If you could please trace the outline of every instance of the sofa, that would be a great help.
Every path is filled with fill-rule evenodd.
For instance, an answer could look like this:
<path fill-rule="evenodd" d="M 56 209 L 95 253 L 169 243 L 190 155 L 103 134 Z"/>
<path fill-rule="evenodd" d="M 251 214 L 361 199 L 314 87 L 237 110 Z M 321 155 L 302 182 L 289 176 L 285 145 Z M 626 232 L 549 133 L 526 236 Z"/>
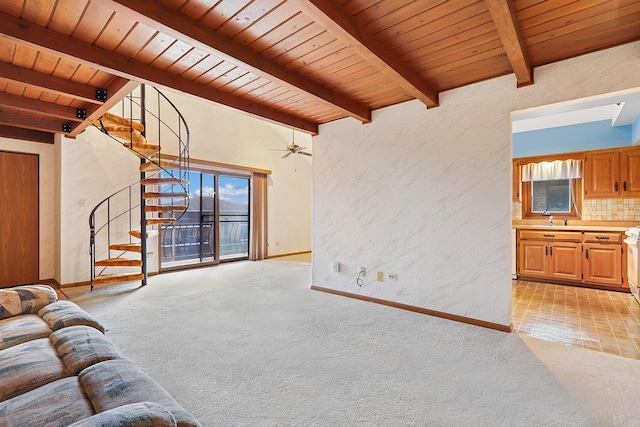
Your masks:
<path fill-rule="evenodd" d="M 97 319 L 71 301 L 59 299 L 54 289 L 46 285 L 26 285 L 10 288 L 0 289 L 0 427 L 70 426 L 77 427 L 104 426 L 147 426 L 154 427 L 177 426 L 200 426 L 197 420 L 181 406 L 169 393 L 122 354 L 106 337 L 104 328 Z"/>

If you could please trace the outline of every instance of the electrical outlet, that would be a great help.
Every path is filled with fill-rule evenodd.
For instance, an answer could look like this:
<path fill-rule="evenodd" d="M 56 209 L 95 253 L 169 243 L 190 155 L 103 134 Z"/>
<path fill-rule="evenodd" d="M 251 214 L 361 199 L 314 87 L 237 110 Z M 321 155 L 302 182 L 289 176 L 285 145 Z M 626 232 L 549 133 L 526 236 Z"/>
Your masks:
<path fill-rule="evenodd" d="M 377 274 L 377 281 L 383 281 L 383 272 L 378 271 Z"/>
<path fill-rule="evenodd" d="M 365 267 L 360 267 L 360 275 L 364 277 L 366 274 L 366 272 Z"/>
<path fill-rule="evenodd" d="M 394 273 L 387 273 L 387 278 L 391 280 L 397 280 L 397 275 Z"/>
<path fill-rule="evenodd" d="M 336 273 L 339 272 L 340 272 L 340 263 L 338 262 L 333 262 L 331 268 L 332 272 Z"/>

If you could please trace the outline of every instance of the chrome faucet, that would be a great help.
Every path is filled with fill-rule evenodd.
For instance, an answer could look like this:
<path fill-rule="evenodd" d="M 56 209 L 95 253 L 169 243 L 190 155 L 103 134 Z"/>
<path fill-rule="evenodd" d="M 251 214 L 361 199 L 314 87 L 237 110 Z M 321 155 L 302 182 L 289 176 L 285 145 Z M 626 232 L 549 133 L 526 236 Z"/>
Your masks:
<path fill-rule="evenodd" d="M 549 225 L 552 226 L 553 226 L 553 216 L 550 216 L 549 219 Z"/>

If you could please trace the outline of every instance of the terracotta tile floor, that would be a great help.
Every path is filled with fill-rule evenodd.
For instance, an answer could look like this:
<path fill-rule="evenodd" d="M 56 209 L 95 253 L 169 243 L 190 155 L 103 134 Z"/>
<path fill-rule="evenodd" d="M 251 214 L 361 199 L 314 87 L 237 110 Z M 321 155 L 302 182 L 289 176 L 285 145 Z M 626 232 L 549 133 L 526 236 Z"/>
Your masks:
<path fill-rule="evenodd" d="M 640 308 L 631 294 L 625 293 L 517 280 L 513 280 L 512 305 L 512 319 L 514 331 L 534 337 L 640 360 Z"/>

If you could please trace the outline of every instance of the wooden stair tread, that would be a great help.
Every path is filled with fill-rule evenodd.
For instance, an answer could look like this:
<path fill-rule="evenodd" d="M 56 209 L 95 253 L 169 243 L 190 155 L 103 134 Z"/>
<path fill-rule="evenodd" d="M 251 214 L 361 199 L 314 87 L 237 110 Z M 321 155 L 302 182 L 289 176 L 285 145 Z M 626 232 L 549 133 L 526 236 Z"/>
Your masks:
<path fill-rule="evenodd" d="M 119 244 L 113 244 L 109 246 L 109 249 L 114 250 L 119 250 L 124 251 L 141 253 L 142 249 L 140 244 L 138 243 L 121 243 Z"/>
<path fill-rule="evenodd" d="M 170 177 L 165 177 L 161 178 L 146 178 L 139 181 L 143 185 L 169 185 L 188 184 L 188 180 L 178 178 Z"/>
<path fill-rule="evenodd" d="M 169 192 L 165 193 L 161 192 L 146 192 L 141 196 L 145 199 L 149 199 L 170 198 L 184 198 L 188 197 L 188 193 L 184 192 Z"/>
<path fill-rule="evenodd" d="M 131 230 L 129 233 L 131 236 L 140 239 L 142 234 L 140 230 Z M 146 235 L 147 239 L 148 239 L 157 235 L 158 235 L 158 231 L 156 230 L 147 230 Z M 147 219 L 148 223 L 149 219 Z"/>
<path fill-rule="evenodd" d="M 144 280 L 144 274 L 140 273 L 134 273 L 130 274 L 102 274 L 95 277 L 92 281 L 92 286 L 99 284 L 109 284 L 126 282 L 140 280 Z"/>
<path fill-rule="evenodd" d="M 158 171 L 162 169 L 177 169 L 180 165 L 177 163 L 170 161 L 160 161 L 156 160 L 151 162 L 147 162 L 139 166 L 139 170 L 142 172 L 151 172 Z"/>
<path fill-rule="evenodd" d="M 187 210 L 187 206 L 183 205 L 149 205 L 145 206 L 145 211 L 148 212 L 164 212 L 179 211 L 183 211 Z"/>
<path fill-rule="evenodd" d="M 142 267 L 142 260 L 131 259 L 121 258 L 111 258 L 95 261 L 95 266 L 121 266 Z"/>
<path fill-rule="evenodd" d="M 149 225 L 155 225 L 171 223 L 177 222 L 175 218 L 148 218 L 145 222 Z"/>

